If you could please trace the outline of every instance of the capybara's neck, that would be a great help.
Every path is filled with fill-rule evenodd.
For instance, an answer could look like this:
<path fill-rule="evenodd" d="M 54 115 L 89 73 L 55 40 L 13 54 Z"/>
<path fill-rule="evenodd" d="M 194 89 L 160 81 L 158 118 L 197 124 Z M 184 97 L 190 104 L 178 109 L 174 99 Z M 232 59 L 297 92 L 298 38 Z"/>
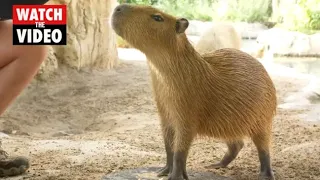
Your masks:
<path fill-rule="evenodd" d="M 170 79 L 180 81 L 181 79 L 185 82 L 188 79 L 200 78 L 204 73 L 208 73 L 211 68 L 210 66 L 193 47 L 190 43 L 186 37 L 182 37 L 177 40 L 177 46 L 173 46 L 166 49 L 160 50 L 156 52 L 150 53 L 146 53 L 147 58 L 152 71 L 156 71 L 158 75 L 166 77 Z"/>

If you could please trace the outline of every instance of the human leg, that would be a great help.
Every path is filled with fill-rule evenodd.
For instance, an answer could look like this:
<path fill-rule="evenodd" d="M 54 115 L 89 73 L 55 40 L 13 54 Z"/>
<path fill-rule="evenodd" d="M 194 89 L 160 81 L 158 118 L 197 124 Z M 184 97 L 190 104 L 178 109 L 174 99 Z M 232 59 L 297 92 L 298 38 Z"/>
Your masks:
<path fill-rule="evenodd" d="M 0 21 L 0 115 L 2 115 L 8 107 L 16 98 L 22 91 L 30 82 L 36 74 L 42 62 L 45 60 L 46 56 L 47 50 L 45 46 L 34 46 L 30 45 L 16 46 L 12 45 L 12 21 L 8 20 L 9 21 Z M 7 153 L 1 148 L 1 139 L 0 142 L 0 177 L 8 176 L 12 176 L 19 175 L 25 172 L 29 167 L 29 161 L 24 157 L 9 157 Z"/>

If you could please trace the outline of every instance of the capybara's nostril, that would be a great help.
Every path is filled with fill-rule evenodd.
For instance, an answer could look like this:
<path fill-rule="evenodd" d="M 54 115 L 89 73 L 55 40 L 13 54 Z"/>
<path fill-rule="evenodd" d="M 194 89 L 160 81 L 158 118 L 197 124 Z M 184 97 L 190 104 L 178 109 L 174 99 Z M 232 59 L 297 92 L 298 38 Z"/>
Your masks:
<path fill-rule="evenodd" d="M 120 4 L 122 5 L 118 5 L 115 9 L 115 12 L 123 12 L 130 7 L 128 6 L 130 5 L 124 4 Z"/>
<path fill-rule="evenodd" d="M 120 12 L 121 11 L 121 7 L 117 7 L 116 10 L 116 12 Z"/>

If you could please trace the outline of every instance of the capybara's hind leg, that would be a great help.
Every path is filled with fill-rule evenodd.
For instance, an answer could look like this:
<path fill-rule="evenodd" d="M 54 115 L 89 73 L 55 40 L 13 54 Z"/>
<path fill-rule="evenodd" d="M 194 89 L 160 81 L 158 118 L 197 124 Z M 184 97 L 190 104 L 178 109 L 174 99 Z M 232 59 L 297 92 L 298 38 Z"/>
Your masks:
<path fill-rule="evenodd" d="M 271 165 L 270 150 L 270 133 L 264 133 L 254 136 L 252 139 L 257 148 L 260 164 L 260 169 L 259 180 L 275 180 L 273 172 Z"/>
<path fill-rule="evenodd" d="M 173 166 L 173 144 L 174 132 L 173 128 L 170 127 L 166 125 L 162 125 L 162 131 L 165 144 L 166 156 L 166 166 L 161 169 L 160 170 L 157 175 L 159 177 L 163 176 L 167 176 L 170 172 L 171 173 Z"/>
<path fill-rule="evenodd" d="M 228 166 L 237 156 L 242 148 L 243 148 L 244 144 L 243 140 L 239 140 L 235 141 L 229 142 L 226 143 L 228 148 L 228 150 L 220 162 L 204 167 L 210 169 L 224 168 Z"/>

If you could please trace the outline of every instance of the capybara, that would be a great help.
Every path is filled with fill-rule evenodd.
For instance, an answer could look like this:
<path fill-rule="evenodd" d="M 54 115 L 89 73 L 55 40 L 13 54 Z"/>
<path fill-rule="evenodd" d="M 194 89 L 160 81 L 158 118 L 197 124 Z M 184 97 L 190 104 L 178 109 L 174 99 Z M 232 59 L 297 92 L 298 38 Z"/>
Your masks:
<path fill-rule="evenodd" d="M 262 64 L 251 56 L 237 49 L 225 48 L 211 53 L 200 55 L 194 48 L 188 40 L 185 32 L 189 24 L 188 19 L 175 17 L 150 6 L 121 4 L 115 8 L 112 17 L 112 26 L 115 32 L 135 48 L 141 51 L 146 55 L 151 74 L 152 85 L 156 104 L 159 112 L 167 158 L 165 167 L 159 171 L 158 176 L 169 175 L 169 180 L 175 180 L 188 179 L 186 168 L 187 157 L 192 143 L 197 135 L 211 137 L 225 141 L 228 148 L 228 151 L 219 163 L 208 166 L 207 168 L 214 168 L 225 167 L 234 160 L 244 145 L 243 141 L 244 137 L 250 137 L 256 145 L 261 165 L 260 179 L 274 179 L 271 163 L 270 152 L 272 123 L 277 104 L 275 88 L 273 83 Z"/>
<path fill-rule="evenodd" d="M 228 48 L 234 48 L 240 50 L 242 41 L 241 37 L 233 26 L 229 24 L 223 23 L 216 23 L 202 34 L 198 42 L 196 43 L 195 48 L 200 54 L 208 53 L 219 49 Z"/>

